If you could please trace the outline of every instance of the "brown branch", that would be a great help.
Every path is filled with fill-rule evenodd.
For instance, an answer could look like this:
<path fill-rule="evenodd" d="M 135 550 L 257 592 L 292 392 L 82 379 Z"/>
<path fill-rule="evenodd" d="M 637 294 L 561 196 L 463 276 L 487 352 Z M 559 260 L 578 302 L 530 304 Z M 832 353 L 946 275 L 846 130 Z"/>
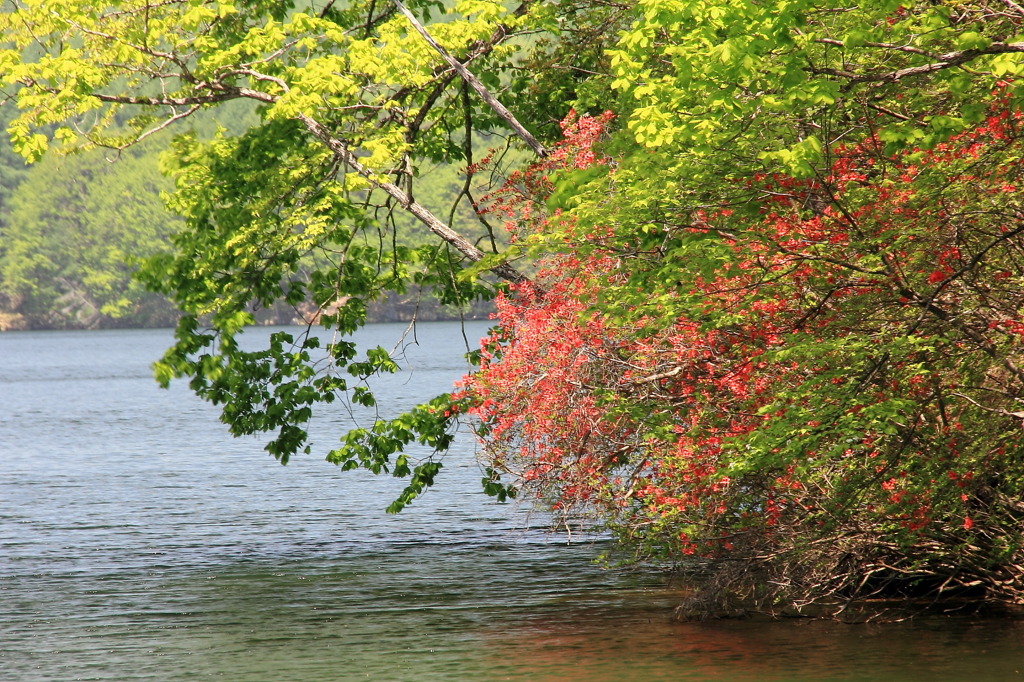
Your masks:
<path fill-rule="evenodd" d="M 499 24 L 491 35 L 485 40 L 479 40 L 470 45 L 467 49 L 465 58 L 461 60 L 462 65 L 466 65 L 483 56 L 488 54 L 508 36 L 511 29 L 507 24 Z M 436 78 L 443 77 L 445 88 L 457 74 L 451 71 L 450 67 L 438 65 L 433 70 L 431 75 Z M 415 89 L 410 86 L 405 86 L 394 93 L 392 99 L 397 102 L 403 102 Z M 512 12 L 513 16 L 519 17 L 525 14 L 533 0 L 526 0 L 516 10 Z"/>
<path fill-rule="evenodd" d="M 835 76 L 854 82 L 896 82 L 905 78 L 923 75 L 965 64 L 981 56 L 1011 53 L 1024 53 L 1024 43 L 994 43 L 986 48 L 972 49 L 951 52 L 937 56 L 934 63 L 878 74 L 860 74 L 840 69 L 810 67 L 809 70 L 813 73 Z"/>
<path fill-rule="evenodd" d="M 103 102 L 145 106 L 190 106 L 196 104 L 207 104 L 225 101 L 239 97 L 225 94 L 176 97 L 157 97 L 109 95 L 95 92 L 92 96 Z"/>
<path fill-rule="evenodd" d="M 174 114 L 158 125 L 144 132 L 136 137 L 128 144 L 117 147 L 117 151 L 121 151 L 132 145 L 137 144 L 148 137 L 165 129 L 177 121 L 188 117 L 200 109 L 201 104 L 194 104 L 185 111 Z"/>
<path fill-rule="evenodd" d="M 1018 13 L 1021 17 L 1024 17 L 1024 9 L 1018 4 L 1012 0 L 1002 0 L 1003 4 L 1004 4 L 1009 8 L 1013 10 Z"/>
<path fill-rule="evenodd" d="M 404 191 L 394 184 L 380 179 L 369 169 L 362 165 L 344 142 L 334 137 L 316 121 L 307 115 L 300 112 L 297 117 L 314 136 L 375 187 L 380 189 L 389 195 L 401 206 L 426 225 L 433 232 L 473 262 L 478 262 L 485 257 L 485 253 L 441 221 Z M 490 268 L 497 275 L 513 283 L 524 283 L 530 281 L 527 277 L 505 262 Z"/>
<path fill-rule="evenodd" d="M 419 110 L 414 120 L 409 123 L 405 135 L 405 140 L 410 145 L 414 143 L 428 114 L 436 102 L 454 79 L 456 75 L 454 72 L 450 72 L 441 78 L 441 79 L 427 96 Z"/>
<path fill-rule="evenodd" d="M 971 403 L 982 410 L 1019 419 L 1024 419 L 1024 411 L 1012 412 L 996 408 L 987 407 L 979 403 L 965 394 L 955 392 L 950 394 L 964 399 Z"/>
<path fill-rule="evenodd" d="M 335 0 L 329 0 L 325 5 L 318 15 L 319 18 L 323 19 L 331 9 L 333 5 Z"/>
<path fill-rule="evenodd" d="M 674 368 L 664 372 L 658 373 L 637 379 L 631 382 L 631 385 L 636 386 L 654 382 L 679 375 L 683 371 L 683 367 L 677 366 Z"/>
<path fill-rule="evenodd" d="M 398 0 L 392 0 L 399 11 L 403 13 L 416 30 L 441 56 L 517 134 L 538 156 L 543 157 L 547 156 L 547 151 L 525 127 L 487 89 L 463 64 L 450 55 L 444 47 L 437 43 L 411 12 Z"/>
<path fill-rule="evenodd" d="M 242 98 L 254 99 L 267 103 L 275 103 L 277 98 L 269 94 L 247 88 L 233 88 L 228 88 L 206 95 L 194 95 L 178 97 L 158 97 L 109 95 L 95 92 L 92 96 L 104 102 L 123 104 L 147 106 L 190 106 L 198 104 L 212 104 Z"/>
<path fill-rule="evenodd" d="M 878 105 L 866 101 L 865 105 L 870 108 L 877 111 L 904 121 L 911 121 L 916 120 L 912 118 Z"/>
<path fill-rule="evenodd" d="M 878 48 L 927 56 L 931 58 L 940 58 L 935 53 L 911 46 L 890 43 L 865 42 L 860 45 L 867 47 Z M 841 40 L 823 38 L 813 41 L 816 43 L 836 46 L 846 48 L 845 44 Z"/>

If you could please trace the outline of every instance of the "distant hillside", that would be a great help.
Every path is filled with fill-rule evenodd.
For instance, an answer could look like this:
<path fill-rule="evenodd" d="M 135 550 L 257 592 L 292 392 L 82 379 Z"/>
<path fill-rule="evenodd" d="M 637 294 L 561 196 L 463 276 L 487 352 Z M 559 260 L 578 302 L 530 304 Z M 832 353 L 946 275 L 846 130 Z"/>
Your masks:
<path fill-rule="evenodd" d="M 0 135 L 0 330 L 138 327 L 172 326 L 179 315 L 174 307 L 165 297 L 148 292 L 131 277 L 140 260 L 172 248 L 170 238 L 181 220 L 167 211 L 160 193 L 173 191 L 173 182 L 160 173 L 160 157 L 172 135 L 168 133 L 117 154 L 106 149 L 65 157 L 52 154 L 36 165 L 28 166 L 12 150 L 6 135 Z M 415 292 L 372 303 L 368 311 L 370 322 L 419 320 L 460 319 L 458 308 L 443 305 L 426 293 Z M 446 216 L 460 188 L 456 169 L 448 167 L 423 173 L 417 182 L 417 199 Z M 242 132 L 256 120 L 253 111 L 235 106 L 222 109 L 216 118 L 197 119 L 193 125 L 202 139 L 212 137 L 220 125 L 231 135 Z M 310 317 L 311 308 L 256 311 L 259 324 L 289 324 Z M 469 235 L 481 231 L 465 200 L 454 216 L 458 227 Z M 412 244 L 420 243 L 427 238 L 426 228 L 403 217 L 402 230 Z M 477 304 L 462 312 L 465 319 L 484 319 L 494 309 L 490 304 Z M 4 128 L 14 113 L 10 104 L 0 107 L 0 122 Z"/>

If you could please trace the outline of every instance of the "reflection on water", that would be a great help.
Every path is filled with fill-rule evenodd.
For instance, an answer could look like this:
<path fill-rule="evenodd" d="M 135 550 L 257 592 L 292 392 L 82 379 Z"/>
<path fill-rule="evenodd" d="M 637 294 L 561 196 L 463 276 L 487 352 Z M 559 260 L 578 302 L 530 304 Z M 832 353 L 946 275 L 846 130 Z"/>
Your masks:
<path fill-rule="evenodd" d="M 263 452 L 260 440 L 231 440 L 213 410 L 179 386 L 160 392 L 149 377 L 148 365 L 170 341 L 169 331 L 0 334 L 0 679 L 13 681 L 82 679 L 381 680 L 989 680 L 1023 679 L 1024 625 L 1004 622 L 925 622 L 894 626 L 849 626 L 803 622 L 686 624 L 669 620 L 676 597 L 658 574 L 605 572 L 591 562 L 599 548 L 524 528 L 522 515 L 481 495 L 471 438 L 463 437 L 446 461 L 438 488 L 397 517 L 382 513 L 403 482 L 354 472 L 343 473 L 314 456 L 301 456 L 283 468 Z M 443 391 L 464 371 L 458 324 L 423 324 L 401 374 L 376 385 L 384 411 L 394 412 Z M 349 422 L 343 407 L 313 424 L 318 453 L 326 451 Z M 401 327 L 381 324 L 365 330 L 363 345 L 393 345 Z M 484 324 L 470 327 L 470 339 L 483 335 Z"/>

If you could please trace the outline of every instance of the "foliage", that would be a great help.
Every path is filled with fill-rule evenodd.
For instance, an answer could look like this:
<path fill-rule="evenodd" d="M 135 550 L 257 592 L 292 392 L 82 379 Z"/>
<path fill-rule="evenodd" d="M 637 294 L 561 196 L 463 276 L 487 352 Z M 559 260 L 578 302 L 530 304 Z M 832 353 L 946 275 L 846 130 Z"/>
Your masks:
<path fill-rule="evenodd" d="M 149 293 L 132 278 L 132 263 L 168 247 L 168 237 L 177 220 L 164 209 L 159 193 L 169 188 L 169 182 L 159 172 L 156 159 L 159 150 L 152 145 L 129 149 L 113 164 L 101 153 L 49 158 L 33 168 L 11 197 L 11 212 L 1 234 L 5 252 L 0 260 L 0 286 L 12 310 L 30 327 L 155 326 L 173 324 L 177 316 L 172 306 L 162 297 Z"/>
<path fill-rule="evenodd" d="M 225 131 L 210 138 L 187 133 L 176 136 L 163 166 L 176 183 L 168 205 L 185 219 L 173 240 L 174 252 L 150 258 L 138 277 L 149 289 L 170 297 L 182 312 L 176 344 L 155 367 L 160 382 L 187 375 L 196 393 L 219 405 L 234 434 L 273 433 L 268 450 L 283 462 L 300 449 L 309 450 L 304 426 L 314 409 L 342 398 L 373 405 L 366 378 L 395 366 L 382 348 L 357 363 L 349 334 L 365 322 L 368 305 L 383 298 L 425 289 L 446 305 L 464 306 L 493 296 L 500 285 L 488 272 L 515 282 L 525 277 L 498 255 L 505 239 L 467 209 L 516 155 L 513 143 L 498 143 L 488 174 L 461 173 L 455 205 L 433 212 L 416 199 L 427 185 L 416 180 L 436 165 L 471 166 L 476 142 L 503 134 L 505 122 L 469 90 L 392 3 L 369 1 L 346 3 L 214 2 L 128 0 L 99 7 L 74 0 L 56 5 L 19 4 L 0 17 L 7 48 L 0 53 L 0 75 L 21 112 L 8 128 L 16 150 L 33 161 L 50 149 L 62 154 L 99 147 L 123 151 L 174 124 L 229 101 L 258 104 L 260 123 L 243 132 Z M 614 29 L 629 13 L 615 6 L 589 14 L 569 1 L 508 9 L 498 2 L 468 0 L 446 10 L 440 3 L 418 0 L 409 7 L 420 18 L 449 14 L 428 26 L 433 37 L 504 99 L 531 126 L 540 128 L 561 117 L 569 103 L 551 100 L 539 107 L 515 99 L 539 82 L 558 81 L 564 93 L 586 80 L 588 67 L 604 58 L 600 46 L 612 36 L 589 23 Z M 413 478 L 396 510 L 433 481 L 441 463 L 435 459 L 408 466 L 401 449 L 415 438 L 444 452 L 456 413 L 437 407 L 450 399 L 443 396 L 405 421 L 385 422 L 347 437 L 331 460 Z M 265 351 L 243 352 L 236 338 L 261 310 L 282 308 L 340 333 L 323 349 L 312 335 L 277 336 Z M 573 55 L 569 73 L 558 70 L 558 35 L 592 47 Z M 528 53 L 549 71 L 517 78 L 516 53 Z M 397 216 L 407 211 L 428 229 L 413 230 Z M 450 229 L 460 215 L 459 233 Z"/>
<path fill-rule="evenodd" d="M 437 3 L 411 3 L 435 40 L 477 75 L 548 147 L 533 167 L 508 173 L 500 150 L 477 160 L 473 139 L 503 133 L 510 120 L 483 102 L 391 3 L 364 2 L 298 7 L 288 3 L 123 2 L 101 8 L 73 0 L 56 7 L 26 5 L 0 18 L 12 48 L 0 54 L 0 71 L 23 112 L 9 127 L 16 149 L 38 159 L 46 147 L 127 146 L 207 107 L 237 99 L 259 102 L 260 124 L 241 134 L 177 137 L 166 163 L 177 187 L 170 205 L 186 219 L 170 254 L 150 260 L 141 279 L 183 308 L 176 344 L 156 367 L 161 382 L 186 375 L 196 393 L 221 406 L 234 434 L 275 433 L 267 449 L 282 461 L 308 446 L 304 426 L 316 408 L 344 397 L 371 407 L 370 376 L 397 368 L 383 348 L 358 361 L 347 335 L 363 324 L 369 302 L 424 286 L 451 304 L 499 295 L 500 325 L 481 353 L 481 369 L 456 393 L 346 436 L 328 459 L 342 466 L 412 477 L 394 512 L 434 482 L 459 413 L 474 410 L 488 449 L 485 491 L 504 498 L 523 487 L 567 515 L 598 511 L 641 558 L 700 560 L 712 572 L 696 606 L 707 611 L 731 593 L 746 593 L 763 607 L 894 593 L 906 598 L 978 588 L 991 601 L 1021 600 L 1024 589 L 1021 549 L 1021 305 L 1020 112 L 1024 9 L 1009 1 L 938 3 L 705 0 L 638 0 L 634 3 L 526 3 L 512 11 L 492 1 L 461 1 L 444 21 L 428 23 Z M 242 352 L 237 338 L 258 308 L 311 305 L 314 320 L 340 333 L 322 350 L 314 335 L 275 335 L 266 351 Z M 418 174 L 433 163 L 465 168 L 461 192 L 445 221 L 416 200 Z M 577 103 L 590 115 L 614 105 L 621 129 L 595 144 L 613 119 L 569 116 L 562 145 L 553 126 Z M 462 201 L 486 210 L 472 231 L 450 225 Z M 433 236 L 412 239 L 393 216 L 405 210 Z M 403 449 L 417 440 L 438 454 L 414 464 Z M 511 227 L 508 249 L 493 229 L 499 220 Z M 109 124 L 130 108 L 129 134 Z"/>
<path fill-rule="evenodd" d="M 640 318 L 629 324 L 585 304 L 610 286 L 625 285 L 621 234 L 588 230 L 588 254 L 557 257 L 539 279 L 542 296 L 525 286 L 518 297 L 499 299 L 500 325 L 466 389 L 495 469 L 513 474 L 518 484 L 562 511 L 567 523 L 577 514 L 598 511 L 640 555 L 672 560 L 697 555 L 735 569 L 736 561 L 756 558 L 757 584 L 778 586 L 761 599 L 802 600 L 846 593 L 853 584 L 874 592 L 940 577 L 945 589 L 985 583 L 991 598 L 1016 599 L 1022 541 L 1024 458 L 1020 443 L 1022 310 L 1020 168 L 1004 162 L 1020 151 L 1019 116 L 1002 111 L 984 124 L 924 153 L 887 155 L 877 138 L 839 149 L 830 174 L 818 180 L 754 176 L 758 215 L 740 218 L 727 207 L 663 234 L 666 259 L 684 248 L 721 239 L 720 261 L 708 269 L 695 268 L 675 288 L 671 320 Z M 831 197 L 818 211 L 800 209 L 815 192 Z"/>
<path fill-rule="evenodd" d="M 976 594 L 995 602 L 1020 601 L 1024 592 L 1022 429 L 1022 218 L 1020 203 L 1019 27 L 1024 13 L 1004 5 L 902 6 L 863 2 L 854 10 L 820 3 L 652 3 L 613 53 L 618 86 L 638 101 L 597 168 L 565 168 L 519 193 L 522 242 L 565 254 L 551 259 L 542 279 L 499 303 L 501 325 L 465 393 L 480 421 L 492 468 L 563 512 L 567 521 L 586 513 L 598 513 L 640 557 L 701 562 L 709 578 L 684 611 L 713 613 L 734 597 L 773 612 L 786 605 L 833 599 L 838 611 L 853 598 Z"/>

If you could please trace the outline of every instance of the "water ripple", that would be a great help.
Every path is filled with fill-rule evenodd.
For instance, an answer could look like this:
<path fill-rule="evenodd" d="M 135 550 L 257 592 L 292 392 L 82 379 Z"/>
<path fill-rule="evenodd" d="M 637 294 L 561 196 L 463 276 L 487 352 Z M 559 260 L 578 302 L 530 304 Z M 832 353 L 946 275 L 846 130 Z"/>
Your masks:
<path fill-rule="evenodd" d="M 404 485 L 398 480 L 339 470 L 310 455 L 281 468 L 254 439 L 232 440 L 212 409 L 177 385 L 163 392 L 152 383 L 147 367 L 171 341 L 170 331 L 16 333 L 0 336 L 0 678 L 14 682 L 75 679 L 167 681 L 217 677 L 234 680 L 800 680 L 998 680 L 1019 678 L 1024 632 L 1016 623 L 981 623 L 838 629 L 826 624 L 678 624 L 668 618 L 677 595 L 658 573 L 605 571 L 592 562 L 603 543 L 566 545 L 562 536 L 526 526 L 525 516 L 481 494 L 472 438 L 463 433 L 448 457 L 437 487 L 398 517 L 382 511 Z M 400 374 L 375 385 L 383 409 L 392 414 L 448 388 L 465 370 L 457 324 L 424 324 Z M 348 425 L 341 408 L 312 424 L 317 451 L 325 452 Z M 389 324 L 367 328 L 360 344 L 391 346 L 402 329 Z M 269 333 L 261 329 L 248 333 L 255 345 Z M 483 336 L 485 324 L 473 324 L 468 336 Z"/>

